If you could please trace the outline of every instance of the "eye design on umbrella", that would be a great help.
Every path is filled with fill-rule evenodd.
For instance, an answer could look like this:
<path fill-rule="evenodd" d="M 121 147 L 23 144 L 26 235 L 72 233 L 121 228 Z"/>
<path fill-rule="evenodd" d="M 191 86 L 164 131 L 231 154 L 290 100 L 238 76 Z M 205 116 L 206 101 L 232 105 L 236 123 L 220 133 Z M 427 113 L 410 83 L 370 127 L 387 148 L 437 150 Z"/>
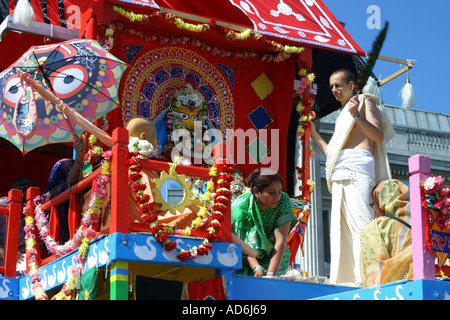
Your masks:
<path fill-rule="evenodd" d="M 86 69 L 79 65 L 69 65 L 62 68 L 58 69 L 58 74 L 50 79 L 54 92 L 59 98 L 64 99 L 68 98 L 76 94 L 81 90 L 86 87 L 85 83 L 87 83 L 89 79 L 88 73 Z"/>
<path fill-rule="evenodd" d="M 24 153 L 49 143 L 61 143 L 73 141 L 73 133 L 80 136 L 85 130 L 71 119 L 66 120 L 60 109 L 42 98 L 38 93 L 35 97 L 35 104 L 30 105 L 34 108 L 30 108 L 25 104 L 21 105 L 20 111 L 16 106 L 20 103 L 20 98 L 24 93 L 24 89 L 17 74 L 18 70 L 27 73 L 32 80 L 40 82 L 46 89 L 68 106 L 74 109 L 83 117 L 92 122 L 119 106 L 119 86 L 120 78 L 128 65 L 105 50 L 97 41 L 85 39 L 78 39 L 55 44 L 32 47 L 26 52 L 12 65 L 0 73 L 0 97 L 1 101 L 0 112 L 0 137 L 9 140 Z M 17 131 L 25 128 L 34 128 L 33 133 L 26 138 Z M 36 118 L 32 122 L 29 111 L 35 109 Z"/>

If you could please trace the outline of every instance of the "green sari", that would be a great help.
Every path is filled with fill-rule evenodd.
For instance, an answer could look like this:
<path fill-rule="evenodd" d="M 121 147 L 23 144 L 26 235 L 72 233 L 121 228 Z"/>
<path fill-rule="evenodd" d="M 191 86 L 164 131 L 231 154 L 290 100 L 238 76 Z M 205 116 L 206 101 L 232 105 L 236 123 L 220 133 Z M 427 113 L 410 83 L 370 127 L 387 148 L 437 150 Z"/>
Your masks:
<path fill-rule="evenodd" d="M 282 192 L 281 197 L 275 208 L 267 208 L 261 212 L 259 210 L 252 192 L 248 192 L 235 199 L 231 207 L 231 221 L 233 233 L 253 248 L 259 252 L 257 258 L 259 263 L 264 269 L 266 275 L 270 261 L 274 244 L 270 239 L 274 234 L 275 229 L 289 222 L 291 230 L 297 222 L 289 197 L 286 193 Z M 285 251 L 277 274 L 280 275 L 286 273 L 289 263 L 290 252 L 285 243 Z M 247 263 L 243 262 L 243 268 L 235 272 L 237 274 L 253 276 L 253 272 Z M 243 252 L 243 258 L 247 257 Z"/>

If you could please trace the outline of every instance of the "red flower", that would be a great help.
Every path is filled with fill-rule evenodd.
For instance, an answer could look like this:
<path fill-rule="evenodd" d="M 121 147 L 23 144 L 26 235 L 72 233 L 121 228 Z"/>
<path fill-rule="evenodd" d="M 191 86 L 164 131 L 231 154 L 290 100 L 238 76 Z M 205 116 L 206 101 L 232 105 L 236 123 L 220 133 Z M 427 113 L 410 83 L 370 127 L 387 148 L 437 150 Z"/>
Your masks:
<path fill-rule="evenodd" d="M 140 204 L 144 204 L 148 202 L 150 200 L 150 196 L 147 194 L 146 194 L 141 197 L 137 196 L 139 197 L 136 197 L 136 201 Z"/>
<path fill-rule="evenodd" d="M 180 261 L 184 261 L 188 259 L 188 257 L 189 259 L 191 255 L 190 251 L 184 251 L 184 252 L 178 255 L 177 257 Z"/>
<path fill-rule="evenodd" d="M 221 214 L 216 213 L 212 215 L 211 218 L 213 220 L 215 219 L 219 221 L 219 222 L 223 222 L 224 218 L 225 217 Z"/>
<path fill-rule="evenodd" d="M 159 242 L 165 242 L 168 238 L 169 234 L 165 231 L 159 230 L 156 234 L 155 240 Z"/>
<path fill-rule="evenodd" d="M 203 246 L 200 246 L 197 250 L 197 255 L 200 256 L 208 254 L 209 250 L 209 249 Z"/>
<path fill-rule="evenodd" d="M 168 240 L 166 240 L 164 244 L 164 250 L 168 251 L 172 251 L 177 245 L 178 244 L 174 241 Z"/>
<path fill-rule="evenodd" d="M 217 234 L 210 233 L 205 237 L 207 238 L 209 242 L 214 242 L 217 238 L 218 237 Z"/>
<path fill-rule="evenodd" d="M 145 215 L 146 214 L 153 210 L 153 205 L 150 203 L 143 205 L 140 209 L 141 214 Z"/>
<path fill-rule="evenodd" d="M 130 175 L 130 180 L 134 182 L 135 182 L 143 177 L 142 176 L 142 175 L 138 173 L 133 173 L 131 174 Z"/>
<path fill-rule="evenodd" d="M 134 192 L 138 192 L 138 191 L 142 190 L 142 191 L 146 189 L 146 185 L 144 184 L 134 184 L 133 183 L 132 188 Z"/>
<path fill-rule="evenodd" d="M 146 223 L 150 224 L 151 222 L 156 221 L 158 217 L 156 213 L 151 213 L 153 214 L 145 214 L 141 216 L 142 220 Z"/>

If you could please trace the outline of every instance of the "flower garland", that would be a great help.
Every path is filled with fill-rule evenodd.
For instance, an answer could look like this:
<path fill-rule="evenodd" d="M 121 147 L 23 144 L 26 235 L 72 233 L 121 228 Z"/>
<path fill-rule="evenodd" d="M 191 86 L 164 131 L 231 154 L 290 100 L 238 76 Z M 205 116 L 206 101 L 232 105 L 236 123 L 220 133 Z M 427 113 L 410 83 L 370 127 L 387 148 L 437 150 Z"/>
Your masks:
<path fill-rule="evenodd" d="M 194 259 L 198 256 L 207 254 L 212 247 L 210 243 L 217 239 L 217 233 L 220 229 L 220 224 L 223 220 L 223 214 L 227 207 L 230 194 L 230 185 L 233 178 L 231 174 L 234 169 L 230 166 L 224 165 L 215 165 L 210 169 L 209 173 L 211 180 L 207 182 L 204 198 L 204 204 L 197 213 L 197 217 L 192 221 L 192 225 L 183 229 L 178 229 L 160 225 L 158 221 L 158 216 L 156 212 L 153 212 L 153 205 L 149 203 L 150 199 L 149 195 L 143 192 L 148 187 L 142 181 L 141 167 L 138 161 L 136 153 L 129 152 L 126 162 L 128 166 L 129 170 L 130 187 L 136 195 L 136 200 L 140 207 L 141 217 L 144 222 L 150 226 L 150 233 L 154 235 L 156 241 L 162 243 L 164 251 L 172 251 L 178 246 L 175 241 L 168 239 L 169 235 L 175 235 L 190 236 L 192 230 L 204 226 L 207 220 L 207 210 L 211 208 L 213 212 L 210 223 L 206 226 L 208 232 L 202 244 L 197 247 L 190 248 L 186 250 L 179 248 L 177 258 L 181 261 L 188 259 Z M 209 203 L 213 199 L 214 184 L 213 180 L 219 173 L 219 178 L 217 181 L 218 188 L 215 195 L 214 204 Z M 176 165 L 172 164 L 169 170 L 175 170 Z"/>
<path fill-rule="evenodd" d="M 222 57 L 226 57 L 247 59 L 256 55 L 250 52 L 245 51 L 241 52 L 233 52 L 222 49 L 216 46 L 210 46 L 201 41 L 195 37 L 183 36 L 176 37 L 176 36 L 167 37 L 151 35 L 152 34 L 144 34 L 143 32 L 133 29 L 129 28 L 125 28 L 122 24 L 118 23 L 109 23 L 105 33 L 104 48 L 109 51 L 111 50 L 114 44 L 114 37 L 113 37 L 115 30 L 133 35 L 139 37 L 145 41 L 154 41 L 158 42 L 162 45 L 165 44 L 169 44 L 173 45 L 190 43 L 191 45 L 203 50 L 207 51 L 213 55 L 218 55 Z"/>
<path fill-rule="evenodd" d="M 297 128 L 297 135 L 301 141 L 304 137 L 306 130 L 309 130 L 309 122 L 316 118 L 315 112 L 310 109 L 315 104 L 315 99 L 314 95 L 311 91 L 311 85 L 315 79 L 315 73 L 311 71 L 305 69 L 301 69 L 298 74 L 300 77 L 300 81 L 299 86 L 296 91 L 300 98 L 300 102 L 297 104 L 296 109 L 300 116 L 299 120 L 299 124 Z M 297 177 L 299 180 L 303 180 L 304 170 L 302 167 L 296 167 L 297 173 Z M 306 183 L 309 187 L 309 192 L 312 193 L 315 184 L 312 180 L 308 179 Z M 314 157 L 314 151 L 312 145 L 310 145 L 310 157 Z M 299 188 L 301 192 L 306 187 L 302 185 Z"/>
<path fill-rule="evenodd" d="M 231 41 L 252 39 L 264 41 L 265 44 L 275 51 L 289 53 L 294 53 L 301 54 L 306 48 L 293 46 L 283 45 L 275 41 L 266 39 L 264 36 L 250 29 L 245 29 L 244 31 L 238 32 L 228 28 L 218 25 L 216 19 L 212 19 L 208 24 L 202 23 L 196 24 L 186 23 L 182 18 L 178 17 L 171 13 L 164 13 L 160 11 L 149 14 L 135 14 L 135 13 L 113 5 L 113 10 L 123 16 L 132 22 L 137 22 L 146 23 L 155 18 L 159 19 L 163 18 L 168 22 L 174 24 L 181 29 L 193 32 L 204 32 L 213 29 L 221 34 L 225 34 L 226 38 Z M 113 41 L 111 31 L 107 33 L 108 40 L 112 45 Z"/>
<path fill-rule="evenodd" d="M 63 245 L 58 245 L 54 239 L 48 234 L 48 221 L 41 208 L 43 198 L 39 196 L 34 199 L 36 216 L 31 216 L 28 206 L 23 209 L 26 215 L 25 222 L 26 255 L 28 261 L 29 273 L 36 300 L 48 300 L 48 297 L 43 288 L 41 283 L 41 279 L 37 269 L 37 260 L 36 237 L 38 230 L 47 247 L 52 253 L 59 256 L 69 252 L 79 247 L 75 260 L 78 264 L 69 268 L 68 272 L 69 276 L 59 293 L 55 295 L 52 299 L 58 300 L 65 299 L 70 299 L 75 292 L 79 287 L 79 283 L 82 272 L 82 266 L 85 262 L 89 248 L 89 241 L 96 237 L 96 233 L 91 226 L 99 220 L 104 200 L 107 196 L 106 186 L 109 184 L 111 175 L 110 166 L 111 150 L 103 153 L 104 163 L 103 161 L 101 173 L 97 178 L 97 183 L 89 207 L 83 215 L 80 226 L 73 238 Z"/>
<path fill-rule="evenodd" d="M 35 210 L 35 217 L 30 216 L 28 207 L 23 208 L 26 215 L 25 223 L 26 241 L 26 253 L 29 263 L 29 271 L 36 300 L 46 300 L 48 297 L 42 287 L 40 276 L 37 270 L 37 254 L 35 237 L 39 233 L 42 239 L 51 253 L 60 256 L 79 248 L 78 255 L 74 258 L 78 265 L 69 268 L 69 277 L 59 293 L 51 299 L 69 299 L 79 286 L 79 280 L 82 272 L 82 268 L 80 264 L 84 264 L 89 248 L 89 241 L 95 237 L 96 232 L 90 227 L 99 220 L 99 216 L 101 212 L 104 199 L 108 196 L 106 189 L 107 184 L 109 184 L 111 175 L 110 166 L 111 151 L 103 152 L 102 148 L 97 146 L 93 146 L 97 140 L 94 135 L 89 138 L 90 146 L 90 157 L 97 159 L 101 154 L 103 158 L 101 174 L 97 178 L 94 193 L 88 209 L 84 214 L 79 228 L 72 239 L 60 246 L 49 234 L 47 216 L 42 212 L 41 205 L 43 200 L 41 196 L 34 198 Z"/>
<path fill-rule="evenodd" d="M 445 225 L 447 229 L 450 229 L 450 188 L 443 188 L 444 180 L 441 176 L 436 177 L 432 175 L 425 181 L 424 186 L 425 196 L 426 198 L 432 206 L 432 209 L 436 210 L 441 212 L 445 219 Z"/>

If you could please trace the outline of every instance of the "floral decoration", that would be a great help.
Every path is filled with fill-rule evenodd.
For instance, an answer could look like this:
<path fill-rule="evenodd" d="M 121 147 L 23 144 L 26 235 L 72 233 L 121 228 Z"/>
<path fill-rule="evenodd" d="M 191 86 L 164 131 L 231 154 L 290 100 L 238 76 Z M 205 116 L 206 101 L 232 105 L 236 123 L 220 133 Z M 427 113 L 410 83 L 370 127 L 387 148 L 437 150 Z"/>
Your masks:
<path fill-rule="evenodd" d="M 225 35 L 228 40 L 237 41 L 252 39 L 264 42 L 271 50 L 284 54 L 277 55 L 274 59 L 275 62 L 280 62 L 290 57 L 290 54 L 301 54 L 305 49 L 304 47 L 300 47 L 284 45 L 272 40 L 266 38 L 265 36 L 250 29 L 246 29 L 239 32 L 234 30 L 217 24 L 217 19 L 211 19 L 209 23 L 202 23 L 194 24 L 185 22 L 182 18 L 178 17 L 171 13 L 166 13 L 159 11 L 154 12 L 150 14 L 136 14 L 131 11 L 126 10 L 117 6 L 113 6 L 113 10 L 133 22 L 146 23 L 153 19 L 163 19 L 168 22 L 175 24 L 178 28 L 194 32 L 204 32 L 212 29 L 221 34 Z M 112 47 L 113 42 L 112 35 L 114 32 L 111 26 L 106 33 L 107 41 L 106 49 Z M 264 59 L 267 59 L 267 54 Z"/>
<path fill-rule="evenodd" d="M 424 185 L 425 197 L 430 204 L 432 205 L 434 210 L 440 211 L 445 218 L 446 218 L 445 223 L 446 228 L 450 230 L 450 189 L 444 186 L 444 180 L 442 176 L 436 176 L 432 175 L 425 181 Z"/>
<path fill-rule="evenodd" d="M 197 229 L 203 226 L 207 223 L 207 211 L 209 208 L 212 212 L 211 220 L 207 226 L 207 234 L 202 244 L 198 247 L 189 248 L 189 251 L 178 247 L 178 253 L 177 258 L 181 261 L 188 259 L 194 259 L 198 256 L 207 254 L 212 247 L 210 243 L 217 239 L 217 233 L 223 220 L 223 215 L 228 205 L 228 200 L 230 196 L 230 185 L 233 178 L 232 174 L 234 168 L 227 165 L 215 165 L 211 167 L 209 173 L 211 180 L 207 182 L 206 190 L 203 198 L 204 202 L 197 213 L 197 217 L 193 220 L 191 225 L 183 229 L 179 229 L 161 225 L 158 221 L 158 214 L 153 211 L 153 205 L 151 204 L 149 195 L 144 192 L 147 187 L 142 181 L 141 166 L 139 163 L 136 153 L 129 152 L 126 162 L 128 166 L 129 170 L 130 187 L 136 195 L 136 200 L 139 205 L 143 222 L 149 225 L 150 231 L 155 237 L 156 241 L 162 243 L 164 250 L 171 251 L 179 246 L 176 242 L 168 238 L 171 235 L 191 236 L 192 229 Z M 214 197 L 214 179 L 217 178 L 217 187 Z"/>
<path fill-rule="evenodd" d="M 315 79 L 315 73 L 302 68 L 298 74 L 300 78 L 300 82 L 296 92 L 299 96 L 300 100 L 296 107 L 296 109 L 299 114 L 299 123 L 297 129 L 297 135 L 300 140 L 302 144 L 304 144 L 305 134 L 310 127 L 309 121 L 314 120 L 316 116 L 314 111 L 311 110 L 311 108 L 315 102 L 315 97 L 310 88 Z M 314 183 L 311 179 L 306 180 L 306 185 L 302 184 L 299 188 L 302 192 L 306 186 L 309 186 L 309 193 L 313 193 Z M 305 173 L 303 167 L 296 166 L 297 178 L 302 181 L 304 181 Z M 313 158 L 314 154 L 315 154 L 311 144 L 308 151 L 310 152 L 309 156 Z"/>
<path fill-rule="evenodd" d="M 96 237 L 96 233 L 92 228 L 93 224 L 99 221 L 99 217 L 102 210 L 103 202 L 108 196 L 106 188 L 110 181 L 110 159 L 112 154 L 111 150 L 103 153 L 103 161 L 101 173 L 97 178 L 93 195 L 88 208 L 83 214 L 80 226 L 72 239 L 60 246 L 49 234 L 48 221 L 41 207 L 43 199 L 40 195 L 34 199 L 35 211 L 35 218 L 30 214 L 30 210 L 28 206 L 24 207 L 25 214 L 26 250 L 29 272 L 36 300 L 48 300 L 48 297 L 43 288 L 41 283 L 41 279 L 37 269 L 37 260 L 36 237 L 38 233 L 52 254 L 60 256 L 72 251 L 78 247 L 78 253 L 74 260 L 78 263 L 68 269 L 69 276 L 62 288 L 52 299 L 57 300 L 70 299 L 79 287 L 80 277 L 82 273 L 82 265 L 85 263 L 87 254 L 89 250 L 89 241 Z"/>

